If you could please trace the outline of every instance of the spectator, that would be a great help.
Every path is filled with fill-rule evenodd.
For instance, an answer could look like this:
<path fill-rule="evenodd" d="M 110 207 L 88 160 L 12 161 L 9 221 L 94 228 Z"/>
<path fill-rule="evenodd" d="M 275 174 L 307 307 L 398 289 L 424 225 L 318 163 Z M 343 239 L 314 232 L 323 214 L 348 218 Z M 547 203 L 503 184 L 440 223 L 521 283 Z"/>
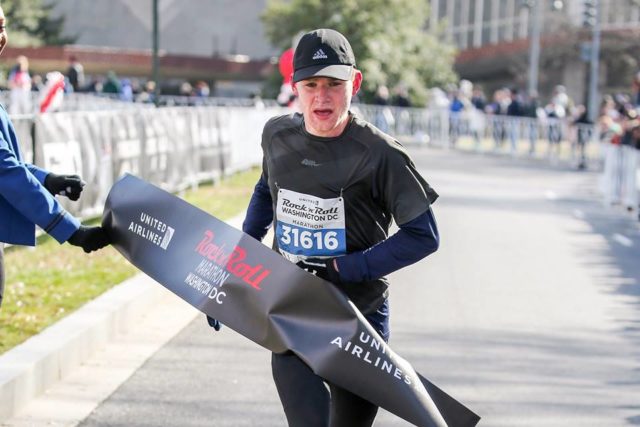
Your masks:
<path fill-rule="evenodd" d="M 400 107 L 405 107 L 403 108 L 411 107 L 411 103 L 407 88 L 403 85 L 398 85 L 395 90 L 395 95 L 393 99 L 392 105 Z"/>
<path fill-rule="evenodd" d="M 74 89 L 70 82 L 68 77 L 67 76 L 63 76 L 63 80 L 64 84 L 63 88 L 63 92 L 66 94 L 74 93 Z"/>
<path fill-rule="evenodd" d="M 631 128 L 631 133 L 632 143 L 635 148 L 636 158 L 638 163 L 638 167 L 640 167 L 640 122 Z M 635 191 L 635 197 L 636 202 L 635 206 L 637 210 L 637 219 L 640 220 L 640 206 L 637 199 L 640 199 L 640 195 L 638 193 L 638 189 L 636 186 Z"/>
<path fill-rule="evenodd" d="M 375 96 L 373 100 L 373 104 L 376 105 L 389 105 L 389 91 L 387 87 L 383 85 L 382 85 L 377 88 Z"/>
<path fill-rule="evenodd" d="M 474 107 L 469 109 L 469 128 L 475 143 L 475 150 L 480 152 L 481 146 L 481 137 L 483 136 L 485 127 L 485 118 L 484 113 L 486 106 L 486 97 L 481 87 L 477 86 L 472 86 L 470 104 Z"/>
<path fill-rule="evenodd" d="M 437 110 L 446 110 L 449 108 L 450 102 L 446 94 L 440 87 L 436 87 L 429 90 L 429 99 L 428 106 Z"/>
<path fill-rule="evenodd" d="M 621 137 L 622 163 L 622 202 L 625 207 L 630 213 L 638 209 L 638 198 L 637 175 L 639 164 L 637 145 L 638 128 L 640 127 L 640 119 L 635 108 L 628 108 L 625 113 L 622 123 L 623 133 Z"/>
<path fill-rule="evenodd" d="M 471 104 L 478 110 L 484 112 L 486 105 L 486 97 L 481 87 L 475 86 L 472 91 Z"/>
<path fill-rule="evenodd" d="M 565 86 L 561 85 L 557 85 L 554 89 L 552 94 L 552 98 L 550 104 L 553 105 L 553 112 L 549 112 L 548 117 L 554 117 L 560 119 L 564 119 L 569 113 L 573 106 L 573 101 L 571 100 L 566 92 Z"/>
<path fill-rule="evenodd" d="M 633 104 L 634 102 L 635 107 L 640 107 L 640 72 L 637 72 L 632 82 Z"/>
<path fill-rule="evenodd" d="M 547 118 L 549 147 L 549 155 L 554 155 L 554 147 L 556 151 L 556 155 L 560 155 L 560 144 L 564 137 L 564 120 L 570 113 L 573 107 L 573 103 L 566 92 L 566 88 L 562 85 L 556 85 L 553 91 L 552 98 L 545 108 Z"/>
<path fill-rule="evenodd" d="M 183 81 L 180 86 L 179 91 L 180 96 L 187 97 L 191 97 L 193 94 L 193 88 L 191 84 L 187 81 Z"/>
<path fill-rule="evenodd" d="M 134 98 L 133 89 L 132 83 L 130 79 L 124 78 L 121 83 L 120 98 L 122 101 L 129 102 L 133 102 Z"/>
<path fill-rule="evenodd" d="M 63 195 L 72 200 L 78 200 L 83 188 L 83 183 L 79 176 L 71 175 L 56 175 L 33 165 L 27 164 L 22 160 L 22 156 L 14 127 L 4 108 L 0 105 L 0 225 L 0 299 L 1 306 L 4 290 L 4 270 L 3 249 L 4 243 L 35 246 L 35 228 L 36 224 L 60 243 L 67 242 L 73 245 L 82 247 L 85 252 L 97 250 L 109 244 L 109 238 L 102 227 L 86 227 L 81 225 L 78 219 L 66 212 L 54 196 Z M 7 42 L 4 12 L 0 6 L 0 55 Z"/>
<path fill-rule="evenodd" d="M 374 125 L 384 132 L 388 132 L 390 128 L 395 125 L 395 120 L 390 108 L 388 108 L 390 101 L 390 94 L 387 86 L 382 85 L 377 88 L 373 103 L 377 105 L 382 107 L 377 109 L 373 121 Z"/>
<path fill-rule="evenodd" d="M 38 104 L 38 109 L 40 113 L 43 113 L 57 110 L 62 104 L 64 97 L 65 81 L 66 77 L 61 73 L 57 71 L 53 71 L 48 73 L 47 72 L 45 85 L 40 93 Z"/>
<path fill-rule="evenodd" d="M 619 153 L 621 138 L 624 132 L 620 122 L 620 114 L 616 108 L 614 99 L 609 95 L 605 95 L 601 106 L 600 115 L 598 123 L 600 136 L 603 143 L 604 161 L 603 173 L 600 180 L 600 188 L 604 196 L 604 202 L 607 206 L 621 202 L 621 184 L 618 171 L 621 171 L 621 161 Z"/>
<path fill-rule="evenodd" d="M 196 83 L 195 88 L 195 96 L 198 97 L 209 97 L 210 93 L 210 88 L 208 84 L 204 81 L 201 80 Z"/>
<path fill-rule="evenodd" d="M 72 88 L 74 92 L 78 92 L 84 89 L 85 81 L 84 69 L 81 63 L 77 60 L 76 56 L 72 55 L 69 58 L 69 66 L 67 70 L 67 77 Z"/>
<path fill-rule="evenodd" d="M 252 105 L 258 109 L 262 109 L 265 108 L 265 104 L 261 97 L 259 93 L 255 92 L 250 95 L 250 97 L 252 100 Z"/>
<path fill-rule="evenodd" d="M 508 128 L 511 144 L 511 154 L 514 155 L 517 153 L 517 142 L 519 138 L 519 130 L 520 118 L 524 116 L 524 104 L 518 89 L 514 88 L 510 91 L 511 97 L 511 101 L 508 106 L 506 114 L 510 117 Z"/>
<path fill-rule="evenodd" d="M 510 91 L 506 88 L 495 90 L 493 97 L 493 101 L 486 108 L 486 112 L 491 116 L 489 118 L 492 125 L 493 136 L 495 144 L 494 150 L 499 150 L 502 146 L 507 135 L 507 131 L 504 117 L 500 117 L 506 115 L 508 107 L 511 101 L 510 96 Z"/>
<path fill-rule="evenodd" d="M 451 93 L 451 101 L 449 105 L 449 110 L 450 114 L 449 119 L 449 139 L 452 146 L 455 146 L 459 137 L 462 132 L 463 120 L 463 115 L 469 103 L 469 101 L 465 98 L 464 93 L 461 89 L 454 88 Z"/>
<path fill-rule="evenodd" d="M 121 92 L 121 84 L 114 71 L 108 71 L 106 79 L 102 87 L 102 93 L 108 94 L 119 95 Z"/>
<path fill-rule="evenodd" d="M 143 90 L 137 95 L 136 102 L 147 103 L 153 103 L 155 98 L 155 92 L 156 86 L 154 81 L 150 80 L 145 83 Z"/>
<path fill-rule="evenodd" d="M 34 92 L 39 92 L 44 88 L 44 84 L 42 76 L 39 74 L 34 74 L 32 77 L 32 84 L 31 91 Z"/>
<path fill-rule="evenodd" d="M 86 86 L 86 90 L 89 92 L 95 93 L 96 94 L 103 93 L 103 89 L 105 81 L 105 80 L 104 76 L 96 76 L 91 79 L 90 83 Z"/>
<path fill-rule="evenodd" d="M 586 145 L 591 136 L 592 130 L 592 121 L 589 120 L 587 108 L 583 105 L 578 105 L 576 108 L 576 117 L 572 124 L 575 125 L 578 154 L 579 158 L 577 167 L 580 171 L 586 168 Z"/>
<path fill-rule="evenodd" d="M 289 108 L 296 109 L 296 97 L 291 86 L 290 82 L 286 82 L 281 85 L 279 93 L 276 100 L 278 104 L 283 107 L 287 107 Z"/>
<path fill-rule="evenodd" d="M 535 155 L 536 145 L 538 138 L 538 130 L 539 120 L 545 117 L 544 111 L 540 106 L 538 95 L 538 91 L 532 90 L 529 94 L 528 99 L 524 107 L 524 116 L 528 118 L 527 122 L 527 127 L 529 143 L 529 155 L 531 156 Z"/>
<path fill-rule="evenodd" d="M 29 63 L 27 57 L 21 55 L 16 58 L 16 63 L 10 72 L 8 79 L 8 84 L 10 91 L 10 99 L 9 114 L 29 114 L 33 112 L 31 98 L 32 80 L 29 71 Z"/>

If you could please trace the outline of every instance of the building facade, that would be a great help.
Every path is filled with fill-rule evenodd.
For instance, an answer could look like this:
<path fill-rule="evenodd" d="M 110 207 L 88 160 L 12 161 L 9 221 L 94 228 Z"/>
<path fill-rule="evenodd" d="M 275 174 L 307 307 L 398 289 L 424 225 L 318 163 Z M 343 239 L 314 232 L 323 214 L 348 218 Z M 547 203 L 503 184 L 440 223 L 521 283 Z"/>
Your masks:
<path fill-rule="evenodd" d="M 588 46 L 591 39 L 591 30 L 583 25 L 587 6 L 596 1 L 600 2 L 602 34 L 600 85 L 603 91 L 621 91 L 628 87 L 629 78 L 640 68 L 640 43 L 635 42 L 640 36 L 640 0 L 423 0 L 431 12 L 425 27 L 460 49 L 455 68 L 461 77 L 482 84 L 487 93 L 501 86 L 515 86 L 523 89 L 527 88 L 530 40 L 533 20 L 533 5 L 537 3 L 540 10 L 541 46 L 538 86 L 541 95 L 549 94 L 555 85 L 564 84 L 575 101 L 583 102 L 586 96 L 586 83 L 588 79 Z M 184 55 L 223 59 L 237 62 L 266 61 L 279 55 L 279 50 L 268 43 L 260 17 L 269 0 L 159 0 L 160 48 L 165 54 Z M 107 47 L 122 50 L 151 50 L 152 0 L 48 0 L 54 7 L 54 13 L 65 18 L 65 35 L 75 37 L 77 46 Z M 216 78 L 220 85 L 226 84 L 224 79 Z"/>
<path fill-rule="evenodd" d="M 454 44 L 461 50 L 523 39 L 527 39 L 531 32 L 532 6 L 536 1 L 540 3 L 542 15 L 542 30 L 557 31 L 560 25 L 569 25 L 579 29 L 583 24 L 588 1 L 580 0 L 429 0 L 430 13 L 429 29 L 443 29 L 444 40 Z M 603 32 L 638 28 L 640 24 L 640 0 L 599 0 L 601 4 L 601 23 Z"/>
<path fill-rule="evenodd" d="M 250 59 L 261 60 L 278 54 L 276 49 L 270 45 L 265 35 L 260 16 L 268 0 L 159 0 L 159 16 L 160 48 L 168 53 L 181 55 L 216 56 L 243 55 Z M 53 15 L 64 16 L 64 35 L 74 37 L 78 45 L 121 48 L 126 49 L 152 49 L 152 0 L 47 0 L 54 6 Z"/>
<path fill-rule="evenodd" d="M 622 91 L 627 87 L 632 75 L 640 68 L 637 42 L 640 29 L 640 0 L 428 0 L 430 9 L 428 29 L 439 34 L 442 39 L 455 45 L 460 51 L 456 65 L 459 76 L 481 83 L 490 91 L 502 86 L 515 86 L 523 89 L 527 87 L 530 41 L 532 31 L 535 3 L 540 9 L 541 52 L 540 56 L 539 87 L 541 95 L 548 94 L 557 83 L 565 85 L 573 99 L 583 103 L 586 97 L 587 65 L 592 28 L 586 24 L 590 4 L 599 2 L 599 15 L 602 32 L 600 87 L 604 91 Z"/>

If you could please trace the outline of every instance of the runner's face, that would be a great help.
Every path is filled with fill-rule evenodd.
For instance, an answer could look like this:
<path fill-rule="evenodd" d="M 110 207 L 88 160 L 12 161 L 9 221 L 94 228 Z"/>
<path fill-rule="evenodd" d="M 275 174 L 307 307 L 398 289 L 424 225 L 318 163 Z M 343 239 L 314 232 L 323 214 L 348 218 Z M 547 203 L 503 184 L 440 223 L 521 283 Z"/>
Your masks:
<path fill-rule="evenodd" d="M 0 8 L 0 54 L 1 54 L 8 41 L 8 38 L 5 26 L 5 16 L 3 11 L 1 7 Z"/>
<path fill-rule="evenodd" d="M 336 137 L 342 133 L 348 122 L 348 111 L 352 97 L 359 88 L 361 77 L 360 71 L 355 70 L 353 80 L 346 81 L 325 77 L 316 77 L 297 82 L 294 86 L 294 92 L 297 96 L 300 107 L 304 116 L 306 130 L 313 135 L 323 137 Z"/>

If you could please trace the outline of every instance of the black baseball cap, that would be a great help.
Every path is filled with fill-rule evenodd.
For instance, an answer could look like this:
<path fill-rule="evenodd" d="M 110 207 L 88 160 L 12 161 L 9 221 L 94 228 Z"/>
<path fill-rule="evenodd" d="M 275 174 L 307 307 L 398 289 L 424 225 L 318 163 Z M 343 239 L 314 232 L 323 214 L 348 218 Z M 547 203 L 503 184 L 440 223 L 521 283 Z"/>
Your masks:
<path fill-rule="evenodd" d="M 341 80 L 350 80 L 352 71 L 355 66 L 355 57 L 348 41 L 341 33 L 331 29 L 318 29 L 303 35 L 296 48 L 293 61 L 294 67 L 293 83 L 313 77 L 329 77 Z"/>

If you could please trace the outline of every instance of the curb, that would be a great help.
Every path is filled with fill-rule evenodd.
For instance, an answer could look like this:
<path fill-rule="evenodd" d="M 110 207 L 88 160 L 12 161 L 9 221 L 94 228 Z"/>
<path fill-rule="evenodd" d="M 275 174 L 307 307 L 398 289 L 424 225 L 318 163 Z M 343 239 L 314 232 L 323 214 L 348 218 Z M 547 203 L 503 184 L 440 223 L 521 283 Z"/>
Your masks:
<path fill-rule="evenodd" d="M 0 356 L 0 422 L 14 416 L 31 401 L 41 395 L 51 386 L 67 377 L 99 350 L 103 348 L 134 325 L 142 315 L 149 311 L 167 295 L 167 291 L 142 272 L 116 286 L 31 338 Z M 245 215 L 241 214 L 225 222 L 237 228 Z"/>

